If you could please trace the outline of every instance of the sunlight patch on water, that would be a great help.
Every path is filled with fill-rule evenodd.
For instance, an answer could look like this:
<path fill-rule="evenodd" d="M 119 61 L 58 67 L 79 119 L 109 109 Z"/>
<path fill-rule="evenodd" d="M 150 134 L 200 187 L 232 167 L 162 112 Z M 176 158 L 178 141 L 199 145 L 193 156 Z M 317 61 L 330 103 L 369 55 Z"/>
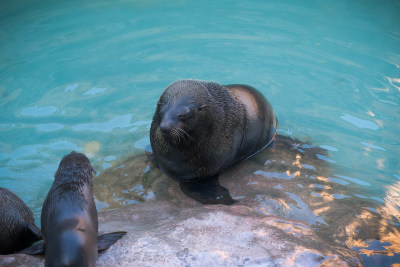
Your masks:
<path fill-rule="evenodd" d="M 385 151 L 387 150 L 383 148 L 375 145 L 373 145 L 369 143 L 364 142 L 360 142 L 361 144 L 369 148 L 375 149 L 378 150 Z"/>
<path fill-rule="evenodd" d="M 292 200 L 296 201 L 297 205 L 297 207 L 291 204 L 288 206 L 292 208 L 290 209 L 297 210 L 299 213 L 299 219 L 304 219 L 304 217 L 307 217 L 307 222 L 313 225 L 317 223 L 328 225 L 324 220 L 320 218 L 311 211 L 309 207 L 300 197 L 293 193 L 289 192 L 285 192 Z"/>
<path fill-rule="evenodd" d="M 364 129 L 364 128 L 367 129 L 375 130 L 379 129 L 379 126 L 377 124 L 370 121 L 358 118 L 354 116 L 347 114 L 342 115 L 340 118 L 350 123 L 359 128 Z"/>
<path fill-rule="evenodd" d="M 77 84 L 73 84 L 66 86 L 67 87 L 63 90 L 66 92 L 68 92 L 76 90 L 78 88 L 79 84 L 75 83 Z"/>
<path fill-rule="evenodd" d="M 394 78 L 386 77 L 392 86 L 399 90 L 400 92 L 400 78 Z"/>
<path fill-rule="evenodd" d="M 49 123 L 45 124 L 37 124 L 36 127 L 37 127 L 39 131 L 47 132 L 50 131 L 54 131 L 62 129 L 65 127 L 63 124 L 57 123 Z"/>
<path fill-rule="evenodd" d="M 150 120 L 146 120 L 148 121 L 138 121 L 132 124 L 134 126 L 144 126 L 142 125 L 151 126 L 149 125 L 153 122 Z"/>
<path fill-rule="evenodd" d="M 91 96 L 95 95 L 105 93 L 103 92 L 107 91 L 107 88 L 93 88 L 83 94 L 84 95 L 93 95 Z"/>
<path fill-rule="evenodd" d="M 316 168 L 312 165 L 308 164 L 301 164 L 302 168 L 309 169 L 310 170 L 314 170 L 315 172 Z"/>
<path fill-rule="evenodd" d="M 34 117 L 41 117 L 51 115 L 59 111 L 59 110 L 57 107 L 53 106 L 38 106 L 34 105 L 36 106 L 24 108 L 20 113 L 21 116 Z"/>
<path fill-rule="evenodd" d="M 385 203 L 384 202 L 381 198 L 375 197 L 371 197 L 365 196 L 358 194 L 354 194 L 354 196 L 361 198 L 368 199 L 372 199 L 377 201 L 381 203 Z"/>
<path fill-rule="evenodd" d="M 112 161 L 116 160 L 116 156 L 112 155 L 113 156 L 108 156 L 104 157 L 104 160 L 107 161 Z"/>
<path fill-rule="evenodd" d="M 124 114 L 126 115 L 117 116 L 112 119 L 109 121 L 101 123 L 94 123 L 80 124 L 73 126 L 72 127 L 73 130 L 80 131 L 89 131 L 108 132 L 112 132 L 114 129 L 119 128 L 123 128 L 130 127 L 131 125 L 132 114 Z"/>
<path fill-rule="evenodd" d="M 285 172 L 279 173 L 281 172 L 269 172 L 258 170 L 259 171 L 255 171 L 254 174 L 259 175 L 266 176 L 264 177 L 270 178 L 274 178 L 288 180 L 292 179 L 296 176 L 293 174 L 292 174 Z"/>
<path fill-rule="evenodd" d="M 335 193 L 331 195 L 336 199 L 341 199 L 350 198 L 352 197 L 342 194 Z"/>
<path fill-rule="evenodd" d="M 328 180 L 335 183 L 343 185 L 346 185 L 350 183 L 341 179 L 330 177 L 328 177 Z"/>
<path fill-rule="evenodd" d="M 364 186 L 371 186 L 371 184 L 365 181 L 363 181 L 359 179 L 346 176 L 340 175 L 333 175 L 335 176 L 345 180 L 350 181 L 356 184 Z"/>
<path fill-rule="evenodd" d="M 112 165 L 112 163 L 106 162 L 102 164 L 102 169 L 105 170 L 111 167 Z"/>
<path fill-rule="evenodd" d="M 328 187 L 323 185 L 317 184 L 311 184 L 310 187 L 324 189 L 328 189 Z"/>
<path fill-rule="evenodd" d="M 316 154 L 316 156 L 317 158 L 331 163 L 335 163 L 337 161 L 332 160 L 325 156 L 324 155 Z"/>
<path fill-rule="evenodd" d="M 142 150 L 145 150 L 148 145 L 150 145 L 150 137 L 146 137 L 141 139 L 136 142 L 135 143 L 134 147 Z"/>
<path fill-rule="evenodd" d="M 321 148 L 331 151 L 336 151 L 334 152 L 338 151 L 338 149 L 332 146 L 326 145 L 320 145 Z"/>
<path fill-rule="evenodd" d="M 1 127 L 6 128 L 11 127 L 12 128 L 16 127 L 16 124 L 12 123 L 4 123 L 0 125 Z"/>

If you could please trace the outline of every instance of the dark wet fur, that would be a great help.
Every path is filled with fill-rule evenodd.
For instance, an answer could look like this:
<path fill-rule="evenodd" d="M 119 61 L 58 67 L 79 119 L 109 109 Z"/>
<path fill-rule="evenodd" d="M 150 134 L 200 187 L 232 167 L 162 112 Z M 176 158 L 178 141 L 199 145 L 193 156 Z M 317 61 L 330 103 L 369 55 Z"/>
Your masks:
<path fill-rule="evenodd" d="M 153 152 L 156 154 L 165 155 L 179 151 L 186 160 L 193 166 L 194 171 L 185 177 L 175 175 L 172 173 L 166 173 L 171 177 L 179 181 L 187 181 L 196 180 L 202 177 L 208 177 L 214 175 L 220 167 L 215 166 L 216 159 L 225 151 L 220 151 L 216 152 L 214 148 L 218 145 L 226 142 L 231 139 L 234 135 L 233 129 L 237 129 L 241 127 L 242 123 L 242 116 L 235 115 L 243 112 L 228 92 L 223 86 L 216 83 L 206 83 L 199 81 L 192 81 L 197 85 L 199 90 L 191 90 L 183 84 L 180 90 L 190 97 L 197 106 L 208 105 L 202 111 L 202 115 L 198 117 L 196 129 L 187 132 L 193 139 L 176 144 L 172 141 L 170 136 L 163 135 L 158 133 L 158 128 L 162 120 L 161 109 L 168 101 L 175 101 L 179 95 L 172 95 L 166 90 L 161 97 L 153 118 L 150 134 Z M 209 117 L 211 116 L 219 118 L 219 123 L 210 123 Z M 196 130 L 201 127 L 202 131 Z M 186 148 L 191 146 L 191 150 Z"/>
<path fill-rule="evenodd" d="M 98 225 L 97 211 L 94 203 L 93 194 L 92 172 L 94 171 L 87 157 L 80 153 L 72 152 L 63 158 L 55 175 L 55 179 L 43 205 L 41 219 L 44 243 L 44 245 L 36 244 L 30 249 L 25 250 L 24 253 L 31 254 L 39 254 L 45 252 L 45 262 L 46 266 L 94 266 L 97 258 L 98 245 L 97 241 Z M 122 234 L 111 238 L 102 237 L 102 248 L 106 248 L 123 236 Z"/>
<path fill-rule="evenodd" d="M 188 196 L 203 203 L 212 204 L 230 204 L 234 203 L 227 189 L 220 186 L 217 179 L 218 175 L 233 165 L 250 157 L 262 150 L 273 138 L 276 129 L 275 116 L 269 103 L 260 92 L 250 86 L 237 84 L 224 86 L 217 83 L 193 80 L 180 80 L 168 86 L 161 96 L 156 109 L 150 131 L 150 141 L 156 159 L 161 169 L 169 176 L 180 182 L 180 188 Z M 177 142 L 173 134 L 165 134 L 162 129 L 165 124 L 174 125 L 175 128 L 181 128 L 189 138 L 182 138 L 182 142 Z M 182 107 L 193 109 L 189 122 L 177 119 L 171 113 L 179 113 Z M 250 95 L 252 103 L 255 107 L 256 112 L 250 113 L 246 108 L 244 104 Z"/>
<path fill-rule="evenodd" d="M 35 224 L 32 212 L 20 198 L 9 190 L 4 188 L 0 188 L 0 254 L 7 254 L 14 253 L 29 246 L 36 241 L 41 240 L 41 233 L 39 228 Z"/>

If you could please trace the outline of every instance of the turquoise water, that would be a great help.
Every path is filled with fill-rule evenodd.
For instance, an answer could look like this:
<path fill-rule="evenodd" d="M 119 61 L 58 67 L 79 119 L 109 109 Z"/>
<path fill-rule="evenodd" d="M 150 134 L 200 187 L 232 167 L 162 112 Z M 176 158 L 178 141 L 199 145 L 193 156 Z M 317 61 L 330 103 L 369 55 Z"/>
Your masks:
<path fill-rule="evenodd" d="M 329 156 L 320 156 L 333 166 L 334 174 L 329 180 L 352 188 L 352 198 L 366 198 L 379 203 L 394 202 L 393 216 L 398 216 L 400 200 L 400 2 L 396 1 L 322 1 L 115 1 L 111 4 L 107 1 L 2 1 L 0 7 L 0 186 L 10 189 L 22 198 L 34 212 L 35 218 L 39 221 L 41 207 L 61 158 L 72 150 L 87 153 L 98 174 L 110 167 L 112 163 L 132 155 L 143 153 L 145 146 L 149 144 L 149 128 L 157 100 L 165 87 L 176 79 L 191 78 L 216 81 L 223 84 L 244 83 L 258 88 L 270 101 L 279 120 L 279 133 L 308 141 L 329 151 Z"/>

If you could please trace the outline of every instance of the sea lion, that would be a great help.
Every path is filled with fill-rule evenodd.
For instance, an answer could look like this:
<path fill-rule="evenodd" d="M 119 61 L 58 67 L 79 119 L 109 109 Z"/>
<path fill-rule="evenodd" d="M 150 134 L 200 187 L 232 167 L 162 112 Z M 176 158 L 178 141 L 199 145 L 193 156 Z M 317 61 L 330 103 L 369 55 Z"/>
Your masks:
<path fill-rule="evenodd" d="M 272 143 L 277 131 L 277 120 L 271 105 L 261 93 L 251 86 L 240 84 L 233 84 L 224 86 L 217 83 L 195 80 L 181 80 L 173 83 L 166 88 L 159 99 L 150 129 L 150 142 L 156 160 L 159 166 L 167 175 L 180 182 L 181 190 L 191 197 L 201 202 L 210 204 L 215 203 L 231 204 L 234 202 L 226 189 L 219 186 L 217 178 L 219 174 L 234 164 L 247 159 L 267 147 Z"/>
<path fill-rule="evenodd" d="M 84 154 L 72 152 L 62 159 L 58 169 L 55 174 L 55 179 L 48 193 L 43 205 L 41 216 L 41 224 L 44 242 L 34 245 L 22 252 L 26 254 L 38 254 L 45 253 L 45 266 L 94 266 L 97 258 L 98 250 L 104 250 L 110 246 L 123 236 L 127 232 L 117 232 L 103 235 L 98 237 L 98 218 L 93 196 L 92 172 L 94 171 L 89 160 Z"/>
<path fill-rule="evenodd" d="M 41 239 L 41 231 L 35 224 L 32 212 L 20 198 L 8 189 L 0 187 L 0 254 L 11 254 L 30 246 L 32 243 Z"/>

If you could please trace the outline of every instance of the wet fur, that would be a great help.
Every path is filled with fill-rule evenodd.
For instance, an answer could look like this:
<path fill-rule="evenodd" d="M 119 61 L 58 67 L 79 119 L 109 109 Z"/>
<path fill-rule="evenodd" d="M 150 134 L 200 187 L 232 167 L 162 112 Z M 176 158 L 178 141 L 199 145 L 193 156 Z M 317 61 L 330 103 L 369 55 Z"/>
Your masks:
<path fill-rule="evenodd" d="M 35 226 L 33 215 L 31 211 L 19 197 L 9 190 L 4 188 L 0 188 L 0 254 L 8 254 L 16 252 L 27 247 L 32 244 L 32 243 L 41 239 L 40 229 Z M 30 227 L 33 228 L 31 231 Z"/>
<path fill-rule="evenodd" d="M 166 156 L 167 154 L 181 153 L 182 157 L 193 167 L 192 171 L 184 177 L 175 177 L 171 173 L 168 175 L 181 181 L 192 181 L 213 175 L 221 171 L 228 166 L 219 166 L 215 164 L 221 156 L 227 153 L 229 147 L 219 145 L 233 143 L 234 129 L 243 130 L 242 127 L 245 127 L 245 111 L 243 105 L 237 102 L 222 85 L 211 82 L 205 83 L 201 81 L 186 80 L 177 85 L 173 91 L 165 90 L 161 97 L 156 109 L 151 127 L 150 136 L 152 148 L 156 155 Z M 199 111 L 197 115 L 196 128 L 188 130 L 184 129 L 190 138 L 182 138 L 181 142 L 174 141 L 173 138 L 162 133 L 159 128 L 162 118 L 161 109 L 166 103 L 177 101 L 182 95 L 186 95 L 196 107 L 206 106 Z"/>
<path fill-rule="evenodd" d="M 262 94 L 254 88 L 246 85 L 236 84 L 224 86 L 217 83 L 194 80 L 180 80 L 169 85 L 162 94 L 158 103 L 153 119 L 150 132 L 150 142 L 156 159 L 161 169 L 169 176 L 180 182 L 195 182 L 215 176 L 222 172 L 232 165 L 248 158 L 265 148 L 273 139 L 276 133 L 277 123 L 272 107 Z M 179 134 L 177 138 L 176 128 Z"/>
<path fill-rule="evenodd" d="M 41 220 L 45 251 L 45 262 L 46 266 L 94 266 L 97 258 L 97 238 L 98 228 L 97 211 L 94 203 L 93 194 L 92 173 L 93 169 L 89 161 L 85 155 L 73 152 L 63 158 L 55 175 L 55 179 L 51 188 L 45 200 L 42 211 Z"/>

